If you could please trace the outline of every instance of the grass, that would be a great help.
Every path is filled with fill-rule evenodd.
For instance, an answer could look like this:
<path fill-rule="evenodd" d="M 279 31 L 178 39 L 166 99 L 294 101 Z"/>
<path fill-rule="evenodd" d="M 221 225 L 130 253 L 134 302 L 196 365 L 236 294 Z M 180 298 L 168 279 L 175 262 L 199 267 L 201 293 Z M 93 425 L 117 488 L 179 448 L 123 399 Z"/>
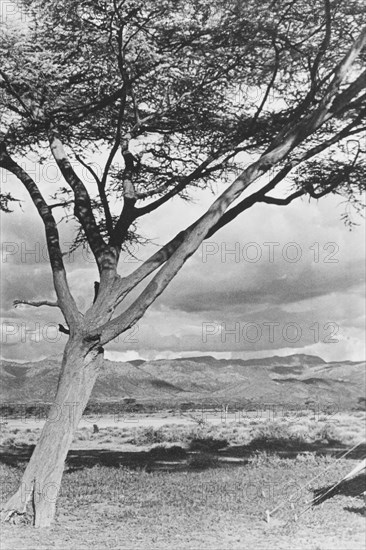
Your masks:
<path fill-rule="evenodd" d="M 363 500 L 339 495 L 316 510 L 300 515 L 312 494 L 308 487 L 328 484 L 349 470 L 354 461 L 343 460 L 336 463 L 333 459 L 302 455 L 294 460 L 285 459 L 258 452 L 245 466 L 230 468 L 213 463 L 202 469 L 196 462 L 185 472 L 147 472 L 143 469 L 131 470 L 125 468 L 97 466 L 65 473 L 59 499 L 56 524 L 51 530 L 37 532 L 27 525 L 4 527 L 3 542 L 7 540 L 14 545 L 1 548 L 56 548 L 61 550 L 92 548 L 96 550 L 108 548 L 201 548 L 242 548 L 249 546 L 255 549 L 273 548 L 304 549 L 327 548 L 357 549 L 363 547 Z M 4 499 L 18 483 L 22 472 L 22 468 L 0 465 L 0 477 Z M 265 523 L 266 511 L 281 505 L 271 524 Z M 325 546 L 332 533 L 334 546 Z M 309 483 L 317 475 L 317 480 Z"/>

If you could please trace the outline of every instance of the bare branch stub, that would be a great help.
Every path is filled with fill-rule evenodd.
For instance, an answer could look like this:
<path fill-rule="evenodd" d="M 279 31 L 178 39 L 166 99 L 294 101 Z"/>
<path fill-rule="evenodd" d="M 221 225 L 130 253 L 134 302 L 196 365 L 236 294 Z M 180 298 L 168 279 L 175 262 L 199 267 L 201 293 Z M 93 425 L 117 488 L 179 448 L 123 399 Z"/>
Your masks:
<path fill-rule="evenodd" d="M 18 299 L 13 301 L 13 306 L 16 307 L 19 305 L 27 305 L 35 307 L 47 306 L 52 307 L 60 307 L 58 301 L 56 301 L 52 302 L 48 300 L 38 300 L 40 301 L 25 300 Z"/>

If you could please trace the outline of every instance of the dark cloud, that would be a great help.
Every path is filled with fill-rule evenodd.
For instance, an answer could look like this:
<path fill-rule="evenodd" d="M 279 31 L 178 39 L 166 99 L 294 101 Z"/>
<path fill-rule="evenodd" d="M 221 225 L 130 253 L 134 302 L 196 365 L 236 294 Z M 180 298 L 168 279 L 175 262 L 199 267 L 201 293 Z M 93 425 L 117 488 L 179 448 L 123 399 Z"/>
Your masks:
<path fill-rule="evenodd" d="M 239 307 L 256 304 L 289 304 L 319 297 L 334 293 L 345 292 L 353 288 L 357 288 L 364 281 L 365 268 L 362 261 L 333 265 L 331 269 L 324 269 L 324 267 L 306 266 L 301 270 L 292 270 L 288 267 L 288 274 L 284 273 L 279 279 L 277 268 L 270 269 L 267 265 L 266 277 L 261 276 L 254 289 L 252 280 L 250 284 L 250 289 L 246 288 L 247 284 L 244 280 L 242 288 L 238 288 L 240 279 L 230 276 L 229 270 L 222 285 L 226 290 L 217 287 L 212 278 L 206 280 L 203 272 L 201 280 L 192 285 L 189 280 L 181 281 L 170 289 L 161 297 L 160 302 L 172 308 L 188 312 L 221 311 L 230 310 L 234 307 Z"/>

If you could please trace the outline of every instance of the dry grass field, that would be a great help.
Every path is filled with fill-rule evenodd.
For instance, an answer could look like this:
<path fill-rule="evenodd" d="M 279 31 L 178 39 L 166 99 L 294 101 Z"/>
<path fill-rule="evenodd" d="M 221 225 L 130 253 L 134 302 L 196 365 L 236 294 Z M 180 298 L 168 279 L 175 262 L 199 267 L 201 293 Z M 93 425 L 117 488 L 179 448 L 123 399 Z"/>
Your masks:
<path fill-rule="evenodd" d="M 78 431 L 68 458 L 59 500 L 55 525 L 46 531 L 38 531 L 31 527 L 26 516 L 18 525 L 2 525 L 1 549 L 90 549 L 121 548 L 241 549 L 249 547 L 254 549 L 329 550 L 337 549 L 354 550 L 365 547 L 365 503 L 360 494 L 365 488 L 365 477 L 361 475 L 347 488 L 322 505 L 306 510 L 315 488 L 324 487 L 335 482 L 355 465 L 365 451 L 365 444 L 346 457 L 339 459 L 350 447 L 365 437 L 365 412 L 343 413 L 331 417 L 325 416 L 314 419 L 311 415 L 298 413 L 296 418 L 271 420 L 264 418 L 250 418 L 235 422 L 198 422 L 189 414 L 172 423 L 161 417 L 160 427 L 135 424 L 123 426 L 105 426 L 93 434 L 93 424 Z M 1 497 L 4 501 L 18 483 L 27 459 L 40 432 L 40 428 L 12 428 L 10 419 L 8 424 L 2 426 Z M 280 506 L 268 524 L 265 512 Z"/>

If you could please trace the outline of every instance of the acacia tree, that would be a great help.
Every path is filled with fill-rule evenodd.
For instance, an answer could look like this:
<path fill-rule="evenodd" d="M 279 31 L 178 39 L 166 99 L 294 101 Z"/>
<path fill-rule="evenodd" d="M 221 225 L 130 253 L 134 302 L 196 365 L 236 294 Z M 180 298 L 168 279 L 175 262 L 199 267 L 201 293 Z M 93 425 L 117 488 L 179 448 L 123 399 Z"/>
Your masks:
<path fill-rule="evenodd" d="M 4 507 L 4 518 L 25 513 L 28 503 L 33 503 L 34 522 L 37 527 L 49 526 L 53 518 L 65 460 L 76 428 L 87 403 L 103 359 L 103 346 L 134 325 L 162 292 L 204 240 L 256 203 L 287 205 L 302 196 L 318 199 L 330 193 L 341 195 L 356 206 L 366 170 L 360 143 L 366 106 L 366 73 L 361 71 L 366 41 L 366 28 L 362 29 L 365 12 L 361 0 L 346 3 L 336 0 L 296 0 L 281 2 L 274 0 L 194 0 L 186 1 L 174 0 L 67 0 L 22 0 L 22 16 L 16 31 L 9 24 L 4 33 L 0 79 L 3 132 L 1 136 L 0 167 L 16 176 L 28 192 L 44 224 L 56 299 L 22 303 L 58 307 L 64 316 L 68 332 L 55 400 L 19 487 Z M 222 183 L 222 192 L 203 215 L 187 228 L 182 219 L 182 231 L 128 275 L 116 272 L 121 251 L 138 238 L 138 221 L 176 196 L 187 200 L 192 189 L 210 187 L 214 181 Z M 83 313 L 79 311 L 68 283 L 54 210 L 59 207 L 78 223 L 75 245 L 86 242 L 92 251 L 100 273 L 96 294 L 91 287 L 90 307 Z M 52 157 L 64 181 L 60 188 L 51 188 L 46 200 L 38 186 L 18 161 L 31 150 L 40 161 Z M 119 315 L 114 312 L 134 288 L 152 275 L 143 290 Z M 108 151 L 102 174 L 96 173 L 89 160 L 99 151 Z M 76 165 L 87 167 L 95 180 L 95 189 L 85 185 Z M 57 423 L 50 420 L 69 403 L 77 404 L 73 415 L 63 414 Z M 6 189 L 1 196 L 2 209 L 9 210 L 15 193 Z M 292 185 L 285 195 L 279 188 L 285 177 Z M 251 192 L 253 182 L 260 184 Z M 351 138 L 354 146 L 346 147 Z"/>

